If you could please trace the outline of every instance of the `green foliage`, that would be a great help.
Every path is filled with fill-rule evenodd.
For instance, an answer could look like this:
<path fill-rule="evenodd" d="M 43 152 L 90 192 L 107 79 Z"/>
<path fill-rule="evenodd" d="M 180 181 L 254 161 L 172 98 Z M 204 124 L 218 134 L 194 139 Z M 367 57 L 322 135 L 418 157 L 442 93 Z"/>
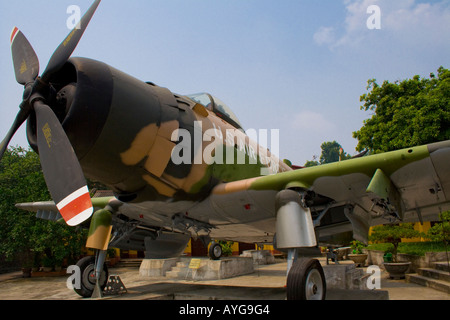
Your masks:
<path fill-rule="evenodd" d="M 304 167 L 311 167 L 320 165 L 321 164 L 317 161 L 313 160 L 308 160 L 304 165 Z"/>
<path fill-rule="evenodd" d="M 372 233 L 368 239 L 373 242 L 384 243 L 391 243 L 393 246 L 392 253 L 394 257 L 394 261 L 397 261 L 398 246 L 402 239 L 409 239 L 423 236 L 422 233 L 414 229 L 414 225 L 410 223 L 406 223 L 398 225 L 385 225 L 377 226 L 372 229 Z"/>
<path fill-rule="evenodd" d="M 408 254 L 420 256 L 425 256 L 425 253 L 430 252 L 445 252 L 446 248 L 445 244 L 441 242 L 403 242 L 399 244 L 398 249 L 398 253 Z M 393 251 L 393 246 L 389 243 L 377 243 L 375 244 L 371 244 L 368 246 L 368 250 L 377 250 L 386 252 Z"/>
<path fill-rule="evenodd" d="M 441 221 L 429 229 L 426 236 L 429 239 L 433 241 L 439 241 L 448 244 L 450 240 L 450 211 L 446 211 L 446 212 L 441 213 L 440 218 Z"/>
<path fill-rule="evenodd" d="M 320 159 L 320 164 L 323 164 L 336 162 L 340 160 L 345 160 L 351 157 L 348 154 L 343 151 L 342 150 L 342 154 L 340 150 L 342 147 L 338 142 L 334 141 L 332 142 L 325 142 L 321 145 L 322 153 Z"/>
<path fill-rule="evenodd" d="M 307 167 L 318 166 L 316 165 L 331 163 L 339 161 L 340 159 L 343 160 L 350 159 L 351 157 L 350 155 L 343 151 L 342 147 L 336 140 L 331 142 L 326 142 L 322 143 L 321 147 L 322 151 L 320 158 L 320 162 L 314 160 L 306 162 L 304 166 Z M 342 153 L 340 152 L 342 148 Z"/>
<path fill-rule="evenodd" d="M 233 241 L 225 241 L 221 240 L 217 242 L 221 245 L 222 249 L 222 252 L 223 256 L 231 256 L 233 252 L 232 249 L 232 247 L 234 243 Z"/>
<path fill-rule="evenodd" d="M 366 248 L 366 245 L 363 243 L 357 240 L 353 240 L 350 246 L 353 254 L 361 254 L 363 253 L 363 249 Z"/>
<path fill-rule="evenodd" d="M 421 78 L 417 75 L 410 79 L 392 83 L 386 81 L 380 86 L 375 79 L 369 79 L 367 89 L 369 93 L 362 95 L 360 99 L 364 104 L 360 110 L 375 112 L 371 118 L 365 121 L 363 126 L 360 130 L 353 133 L 353 137 L 358 139 L 357 151 L 367 149 L 375 153 L 391 151 L 450 139 L 450 71 L 440 66 L 438 70 L 438 76 L 431 74 L 429 79 Z"/>
<path fill-rule="evenodd" d="M 17 260 L 20 256 L 24 258 L 23 265 L 29 266 L 34 261 L 38 261 L 45 257 L 52 259 L 57 263 L 61 263 L 64 258 L 75 260 L 80 253 L 85 240 L 86 232 L 78 229 L 71 228 L 64 224 L 47 221 L 35 218 L 33 214 L 19 210 L 15 207 L 15 203 L 47 201 L 51 198 L 46 185 L 41 168 L 39 158 L 35 152 L 18 147 L 8 149 L 0 163 L 0 254 L 11 260 Z"/>

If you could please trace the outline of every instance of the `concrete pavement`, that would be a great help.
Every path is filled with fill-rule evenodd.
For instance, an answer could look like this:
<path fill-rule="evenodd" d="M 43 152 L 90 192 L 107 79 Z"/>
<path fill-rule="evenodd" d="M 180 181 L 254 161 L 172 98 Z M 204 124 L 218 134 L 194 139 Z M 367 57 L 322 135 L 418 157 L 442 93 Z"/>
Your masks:
<path fill-rule="evenodd" d="M 286 262 L 256 267 L 254 273 L 229 279 L 204 281 L 198 281 L 172 280 L 162 277 L 151 279 L 140 277 L 138 268 L 110 268 L 110 275 L 119 275 L 127 289 L 127 293 L 120 296 L 106 296 L 105 299 L 122 300 L 151 300 L 155 299 L 169 300 L 176 299 L 199 300 L 209 299 L 228 300 L 285 300 Z M 66 283 L 69 275 L 55 278 L 21 278 L 21 273 L 0 275 L 0 300 L 82 300 L 75 292 L 67 288 Z M 390 280 L 385 272 L 381 273 L 381 290 L 327 290 L 327 300 L 380 300 L 388 298 L 390 300 L 450 300 L 450 295 L 430 288 L 423 287 L 417 284 L 407 283 L 403 280 Z"/>

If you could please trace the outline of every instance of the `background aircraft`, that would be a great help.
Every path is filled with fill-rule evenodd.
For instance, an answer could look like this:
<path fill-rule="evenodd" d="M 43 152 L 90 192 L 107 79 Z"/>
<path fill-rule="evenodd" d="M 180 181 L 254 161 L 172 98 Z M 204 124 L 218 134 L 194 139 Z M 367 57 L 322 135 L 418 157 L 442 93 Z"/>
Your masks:
<path fill-rule="evenodd" d="M 108 246 L 127 249 L 145 249 L 147 258 L 164 258 L 177 256 L 182 252 L 191 237 L 200 237 L 206 245 L 211 239 L 220 239 L 259 243 L 274 243 L 277 248 L 288 252 L 287 295 L 289 299 L 325 299 L 326 285 L 323 270 L 316 259 L 298 258 L 298 249 L 316 247 L 320 241 L 331 241 L 331 236 L 351 230 L 357 240 L 367 241 L 368 227 L 390 221 L 415 221 L 436 220 L 440 212 L 449 209 L 449 178 L 450 141 L 349 160 L 295 171 L 246 136 L 238 120 L 224 103 L 209 94 L 180 95 L 151 83 L 145 83 L 99 61 L 70 57 L 101 1 L 97 0 L 82 18 L 79 29 L 73 29 L 56 50 L 43 73 L 39 76 L 39 61 L 30 44 L 21 31 L 15 28 L 10 36 L 16 80 L 25 88 L 17 117 L 0 147 L 2 157 L 15 131 L 27 120 L 27 138 L 32 148 L 39 153 L 43 170 L 53 201 L 45 203 L 19 204 L 20 208 L 57 219 L 61 217 L 71 226 L 79 225 L 90 219 L 90 230 L 86 246 L 98 250 L 95 259 L 82 259 L 78 264 L 83 270 L 82 288 L 77 290 L 80 295 L 88 297 L 99 293 L 106 282 L 104 262 Z M 91 199 L 85 180 L 85 176 L 102 183 L 115 192 L 116 197 Z M 213 256 L 220 257 L 220 247 L 212 246 Z"/>

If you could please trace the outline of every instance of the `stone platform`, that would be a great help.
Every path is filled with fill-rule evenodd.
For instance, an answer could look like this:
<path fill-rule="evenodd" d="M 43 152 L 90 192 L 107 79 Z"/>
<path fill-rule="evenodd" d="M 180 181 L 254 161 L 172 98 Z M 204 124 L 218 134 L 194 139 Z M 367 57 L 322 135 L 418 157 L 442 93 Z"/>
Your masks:
<path fill-rule="evenodd" d="M 275 264 L 275 259 L 271 252 L 268 250 L 246 250 L 239 256 L 242 257 L 249 257 L 253 259 L 254 264 L 259 265 Z"/>
<path fill-rule="evenodd" d="M 353 263 L 342 264 L 342 261 L 338 264 L 322 265 L 327 283 L 327 288 L 337 289 L 352 290 L 367 290 L 367 278 L 370 276 L 361 268 L 356 268 L 355 264 Z"/>
<path fill-rule="evenodd" d="M 144 259 L 141 264 L 139 271 L 140 277 L 152 279 L 163 278 L 177 280 L 202 281 L 227 279 L 254 273 L 257 268 L 261 265 L 269 265 L 275 263 L 273 256 L 269 253 L 262 251 L 250 250 L 239 256 L 221 258 L 220 260 L 211 260 L 206 257 L 183 257 L 164 259 Z M 327 282 L 327 287 L 335 289 L 358 290 L 363 290 L 367 289 L 367 274 L 360 268 L 356 268 L 354 263 L 350 261 L 341 261 L 340 265 L 323 265 L 324 272 Z"/>
<path fill-rule="evenodd" d="M 208 258 L 179 257 L 181 258 L 159 259 L 144 259 L 140 267 L 139 272 L 140 276 L 151 278 L 164 277 L 172 279 L 191 280 L 197 281 L 226 279 L 253 273 L 254 271 L 253 262 L 253 258 L 249 257 L 235 257 L 223 258 L 220 260 L 211 260 Z"/>

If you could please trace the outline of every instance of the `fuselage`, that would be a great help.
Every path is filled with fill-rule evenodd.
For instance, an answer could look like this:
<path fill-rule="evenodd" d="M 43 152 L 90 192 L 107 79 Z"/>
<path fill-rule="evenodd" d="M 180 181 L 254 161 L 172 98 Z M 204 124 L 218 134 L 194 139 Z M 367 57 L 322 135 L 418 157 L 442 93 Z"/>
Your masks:
<path fill-rule="evenodd" d="M 186 202 L 186 208 L 206 199 L 218 184 L 291 170 L 289 166 L 247 136 L 235 116 L 221 101 L 208 94 L 186 96 L 175 94 L 165 88 L 141 81 L 101 62 L 83 58 L 73 58 L 50 80 L 54 93 L 49 99 L 52 108 L 58 116 L 79 160 L 86 177 L 102 183 L 112 190 L 120 201 L 135 204 L 152 202 L 160 204 L 167 203 L 167 211 L 182 212 Z M 37 151 L 35 122 L 32 116 L 28 122 L 28 138 L 31 146 Z"/>

